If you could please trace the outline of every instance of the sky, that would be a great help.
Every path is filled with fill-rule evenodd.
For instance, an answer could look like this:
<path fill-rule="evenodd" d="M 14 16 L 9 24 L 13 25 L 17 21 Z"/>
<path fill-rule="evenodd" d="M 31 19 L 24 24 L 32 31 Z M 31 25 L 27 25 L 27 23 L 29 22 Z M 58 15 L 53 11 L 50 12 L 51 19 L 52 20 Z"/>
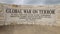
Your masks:
<path fill-rule="evenodd" d="M 31 5 L 47 5 L 56 4 L 60 4 L 60 0 L 0 0 L 0 3 L 4 3 L 11 4 L 23 5 L 28 5 L 26 4 Z"/>

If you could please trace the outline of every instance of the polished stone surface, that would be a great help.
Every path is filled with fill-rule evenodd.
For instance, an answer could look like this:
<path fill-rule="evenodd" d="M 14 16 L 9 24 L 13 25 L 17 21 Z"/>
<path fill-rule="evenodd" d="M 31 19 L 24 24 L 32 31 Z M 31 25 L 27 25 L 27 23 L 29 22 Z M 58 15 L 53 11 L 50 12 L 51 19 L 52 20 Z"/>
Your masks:
<path fill-rule="evenodd" d="M 26 25 L 22 24 L 19 24 L 21 25 L 12 25 L 8 26 L 10 25 L 6 26 L 0 26 L 0 34 L 60 34 L 60 26 L 48 26 L 44 25 L 46 26 L 38 25 L 30 25 L 24 24 Z"/>

